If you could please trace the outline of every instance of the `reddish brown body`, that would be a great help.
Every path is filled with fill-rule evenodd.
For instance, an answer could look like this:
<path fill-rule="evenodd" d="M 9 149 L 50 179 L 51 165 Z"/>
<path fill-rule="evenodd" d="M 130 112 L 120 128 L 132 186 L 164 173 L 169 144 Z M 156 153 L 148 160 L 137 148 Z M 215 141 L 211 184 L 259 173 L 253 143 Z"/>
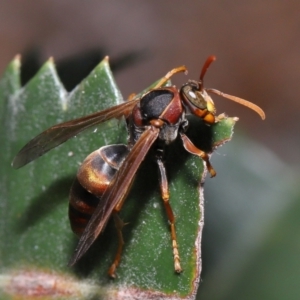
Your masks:
<path fill-rule="evenodd" d="M 188 126 L 188 120 L 186 114 L 192 114 L 200 118 L 208 125 L 215 124 L 220 118 L 216 117 L 214 104 L 208 92 L 216 94 L 240 103 L 253 109 L 264 119 L 264 112 L 257 106 L 243 99 L 222 93 L 213 89 L 205 89 L 203 85 L 203 78 L 207 69 L 215 57 L 211 55 L 203 66 L 199 81 L 190 80 L 178 90 L 175 86 L 169 87 L 163 87 L 174 74 L 185 71 L 186 67 L 179 67 L 170 71 L 158 82 L 154 88 L 140 97 L 133 97 L 129 101 L 96 113 L 84 117 L 59 124 L 48 129 L 33 139 L 20 150 L 13 162 L 14 167 L 19 168 L 88 128 L 113 118 L 126 117 L 129 136 L 127 145 L 111 145 L 102 147 L 89 155 L 84 161 L 78 171 L 77 176 L 71 188 L 70 194 L 69 215 L 72 229 L 80 238 L 78 245 L 73 256 L 70 261 L 70 265 L 75 264 L 87 251 L 104 229 L 109 219 L 113 216 L 118 234 L 119 244 L 115 258 L 108 272 L 111 277 L 115 277 L 115 271 L 120 262 L 123 245 L 122 228 L 125 224 L 118 216 L 134 180 L 135 175 L 150 149 L 159 170 L 159 181 L 162 199 L 170 226 L 174 265 L 174 270 L 178 273 L 182 272 L 175 228 L 175 218 L 171 207 L 167 176 L 164 164 L 164 148 L 179 137 L 186 151 L 203 159 L 211 176 L 217 175 L 210 163 L 208 154 L 195 146 L 185 133 Z"/>
<path fill-rule="evenodd" d="M 86 226 L 100 201 L 103 194 L 109 185 L 113 177 L 126 157 L 129 151 L 127 145 L 108 145 L 110 146 L 105 146 L 91 153 L 83 162 L 78 171 L 77 176 L 72 186 L 70 191 L 69 214 L 70 224 L 73 231 L 75 233 L 79 236 L 81 236 Z"/>

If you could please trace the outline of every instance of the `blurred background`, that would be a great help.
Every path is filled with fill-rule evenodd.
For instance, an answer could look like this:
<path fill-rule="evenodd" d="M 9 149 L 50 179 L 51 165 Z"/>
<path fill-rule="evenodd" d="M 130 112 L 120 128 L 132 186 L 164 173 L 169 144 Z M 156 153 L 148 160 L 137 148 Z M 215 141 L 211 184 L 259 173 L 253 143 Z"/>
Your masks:
<path fill-rule="evenodd" d="M 299 102 L 300 30 L 300 1 L 267 0 L 239 1 L 228 0 L 204 1 L 139 1 L 135 0 L 89 1 L 68 0 L 34 1 L 0 0 L 0 74 L 16 54 L 22 54 L 24 64 L 29 74 L 33 74 L 44 61 L 53 56 L 60 70 L 67 66 L 74 74 L 78 65 L 88 73 L 105 55 L 109 55 L 115 70 L 116 80 L 125 98 L 132 92 L 138 92 L 174 67 L 184 64 L 189 70 L 188 77 L 179 74 L 173 81 L 178 84 L 185 82 L 188 78 L 197 79 L 205 59 L 213 53 L 218 59 L 210 68 L 205 79 L 205 85 L 249 100 L 264 108 L 267 117 L 265 121 L 246 108 L 221 98 L 214 97 L 217 110 L 240 118 L 233 141 L 215 152 L 212 161 L 219 176 L 206 182 L 205 226 L 203 240 L 203 273 L 197 299 L 300 299 L 300 207 L 298 183 L 299 169 Z M 81 79 L 70 83 L 69 89 Z"/>

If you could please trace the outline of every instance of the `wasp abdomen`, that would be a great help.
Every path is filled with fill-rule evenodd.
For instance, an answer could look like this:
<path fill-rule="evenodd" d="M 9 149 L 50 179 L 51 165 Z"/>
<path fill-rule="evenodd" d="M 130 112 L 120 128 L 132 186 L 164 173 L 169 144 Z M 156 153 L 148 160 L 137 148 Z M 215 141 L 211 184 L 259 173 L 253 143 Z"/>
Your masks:
<path fill-rule="evenodd" d="M 69 216 L 71 227 L 74 233 L 81 235 L 91 217 L 103 194 L 109 185 L 112 179 L 129 152 L 128 147 L 122 144 L 117 145 L 111 145 L 105 146 L 91 153 L 83 162 L 78 171 L 77 176 L 70 190 Z"/>

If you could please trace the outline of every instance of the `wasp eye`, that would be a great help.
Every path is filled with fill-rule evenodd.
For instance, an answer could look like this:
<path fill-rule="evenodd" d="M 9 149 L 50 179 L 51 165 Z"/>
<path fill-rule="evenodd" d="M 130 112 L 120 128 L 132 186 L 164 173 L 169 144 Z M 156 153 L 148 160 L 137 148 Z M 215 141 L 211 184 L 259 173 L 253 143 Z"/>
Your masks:
<path fill-rule="evenodd" d="M 189 96 L 194 99 L 198 98 L 197 97 L 194 91 L 190 90 L 191 91 L 188 91 Z"/>
<path fill-rule="evenodd" d="M 207 108 L 207 102 L 205 98 L 203 93 L 198 89 L 198 86 L 196 86 L 193 84 L 188 83 L 181 88 L 181 93 L 184 97 L 185 99 L 198 108 L 203 110 Z"/>

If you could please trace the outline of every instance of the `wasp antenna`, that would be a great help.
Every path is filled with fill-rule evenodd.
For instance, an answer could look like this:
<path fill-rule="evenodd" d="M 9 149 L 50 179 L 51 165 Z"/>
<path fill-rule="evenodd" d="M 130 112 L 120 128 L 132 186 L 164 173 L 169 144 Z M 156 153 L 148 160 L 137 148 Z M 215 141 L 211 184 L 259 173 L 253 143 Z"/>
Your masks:
<path fill-rule="evenodd" d="M 200 76 L 200 81 L 203 82 L 203 79 L 208 69 L 212 62 L 216 60 L 216 56 L 212 55 L 210 56 L 209 56 L 203 66 Z"/>
<path fill-rule="evenodd" d="M 238 103 L 247 107 L 253 110 L 264 120 L 265 118 L 265 114 L 263 110 L 260 107 L 253 103 L 244 99 L 224 93 L 214 89 L 204 89 L 208 92 L 213 93 L 220 96 L 228 99 Z"/>

